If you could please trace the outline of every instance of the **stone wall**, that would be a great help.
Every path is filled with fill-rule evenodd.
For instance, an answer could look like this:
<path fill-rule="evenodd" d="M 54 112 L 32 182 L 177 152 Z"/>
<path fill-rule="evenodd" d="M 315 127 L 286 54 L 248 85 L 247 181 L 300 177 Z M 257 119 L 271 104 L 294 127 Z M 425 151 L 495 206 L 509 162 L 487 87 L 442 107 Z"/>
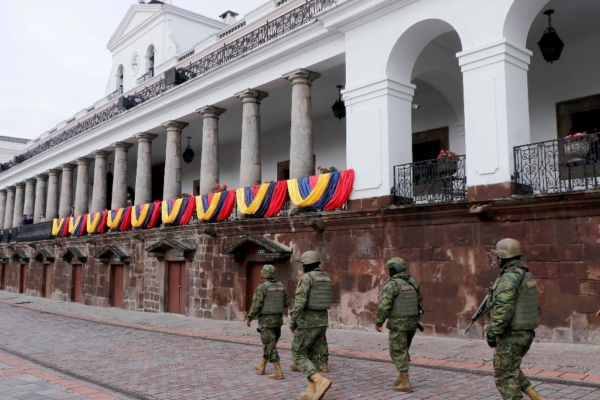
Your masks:
<path fill-rule="evenodd" d="M 51 240 L 35 244 L 58 254 L 53 268 L 52 299 L 67 301 L 71 298 L 71 264 L 57 257 L 68 246 L 80 247 L 90 254 L 84 266 L 83 302 L 88 305 L 109 306 L 111 269 L 116 260 L 113 256 L 107 263 L 95 260 L 94 255 L 107 245 L 116 244 L 129 258 L 124 263 L 123 309 L 162 313 L 166 310 L 168 262 L 186 262 L 186 316 L 227 320 L 243 320 L 249 305 L 249 264 L 273 263 L 292 297 L 301 268 L 297 262 L 304 251 L 312 249 L 319 251 L 323 259 L 323 269 L 332 275 L 334 305 L 330 313 L 332 327 L 371 329 L 375 318 L 380 288 L 388 280 L 384 261 L 393 256 L 401 256 L 408 262 L 411 274 L 420 282 L 423 289 L 425 314 L 422 319 L 428 334 L 461 337 L 474 311 L 497 275 L 493 246 L 500 238 L 513 237 L 523 244 L 525 262 L 537 279 L 542 310 L 541 323 L 536 335 L 540 340 L 591 343 L 600 340 L 600 319 L 593 316 L 599 307 L 600 273 L 600 194 L 580 193 L 571 195 L 499 200 L 483 204 L 464 203 L 375 209 L 367 209 L 374 204 L 383 204 L 388 200 L 364 201 L 350 204 L 348 211 L 310 214 L 266 220 L 251 219 L 215 224 L 214 232 L 202 233 L 206 225 L 164 228 L 93 236 L 93 246 L 88 237 Z M 256 243 L 247 242 L 233 254 L 223 256 L 222 251 L 244 239 L 245 235 L 259 235 L 290 249 L 290 254 L 276 254 Z M 161 251 L 150 254 L 145 249 L 167 239 L 193 246 L 197 250 L 187 255 L 165 243 Z M 8 274 L 7 291 L 18 291 L 19 272 L 18 261 L 11 261 Z M 27 288 L 40 286 L 41 263 L 31 260 Z M 304 224 L 310 218 L 322 218 L 324 231 L 314 230 Z M 468 337 L 481 337 L 482 324 L 476 323 Z M 0 251 L 12 255 L 14 251 L 4 246 Z M 42 295 L 33 289 L 27 294 Z"/>

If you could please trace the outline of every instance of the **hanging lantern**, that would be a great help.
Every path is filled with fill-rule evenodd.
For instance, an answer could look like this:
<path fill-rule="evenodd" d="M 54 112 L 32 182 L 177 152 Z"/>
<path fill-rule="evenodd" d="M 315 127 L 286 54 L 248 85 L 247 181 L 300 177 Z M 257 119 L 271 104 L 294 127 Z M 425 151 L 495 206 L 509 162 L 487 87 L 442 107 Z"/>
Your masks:
<path fill-rule="evenodd" d="M 338 99 L 331 108 L 334 114 L 334 116 L 340 120 L 346 116 L 346 110 L 345 105 L 343 99 L 342 101 L 341 91 L 344 87 L 342 85 L 338 85 L 336 86 L 338 89 L 339 95 Z"/>
<path fill-rule="evenodd" d="M 556 31 L 551 25 L 551 16 L 554 12 L 554 10 L 547 10 L 543 13 L 548 16 L 548 27 L 545 31 L 542 37 L 538 43 L 543 56 L 546 61 L 552 63 L 560 58 L 564 45 L 562 41 L 559 37 Z"/>
<path fill-rule="evenodd" d="M 183 160 L 187 163 L 189 164 L 193 159 L 195 154 L 192 149 L 190 145 L 190 141 L 191 137 L 187 137 L 188 139 L 188 144 L 185 150 L 182 155 Z"/>

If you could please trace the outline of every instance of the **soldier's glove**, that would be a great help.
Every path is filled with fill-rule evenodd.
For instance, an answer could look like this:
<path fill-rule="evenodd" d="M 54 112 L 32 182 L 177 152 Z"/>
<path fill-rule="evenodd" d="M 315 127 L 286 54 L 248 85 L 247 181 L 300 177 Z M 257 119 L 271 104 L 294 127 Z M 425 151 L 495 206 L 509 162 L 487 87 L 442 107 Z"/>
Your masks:
<path fill-rule="evenodd" d="M 490 337 L 486 335 L 486 340 L 489 347 L 493 348 L 497 347 L 497 343 L 495 338 L 490 338 Z"/>

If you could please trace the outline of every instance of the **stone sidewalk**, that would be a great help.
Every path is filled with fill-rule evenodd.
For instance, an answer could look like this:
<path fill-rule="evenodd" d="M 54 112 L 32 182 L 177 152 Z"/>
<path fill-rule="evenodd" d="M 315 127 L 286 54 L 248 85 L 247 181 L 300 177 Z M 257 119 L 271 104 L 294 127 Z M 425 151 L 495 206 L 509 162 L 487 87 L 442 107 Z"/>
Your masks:
<path fill-rule="evenodd" d="M 102 308 L 87 306 L 77 303 L 66 303 L 0 291 L 0 302 L 57 314 L 111 324 L 168 333 L 250 344 L 260 344 L 255 321 L 252 328 L 247 328 L 243 322 L 221 321 L 191 318 L 175 314 L 158 314 L 130 311 L 114 308 Z M 526 373 L 543 381 L 572 383 L 577 382 L 600 387 L 600 345 L 581 345 L 575 344 L 535 342 L 523 363 Z M 493 351 L 489 348 L 484 340 L 473 340 L 455 339 L 427 336 L 417 333 L 411 349 L 414 365 L 449 370 L 464 370 L 472 372 L 489 373 L 492 368 Z M 387 334 L 373 331 L 330 329 L 327 335 L 331 353 L 337 355 L 383 361 L 389 361 L 387 342 Z M 279 348 L 289 348 L 293 337 L 288 329 L 283 329 Z"/>

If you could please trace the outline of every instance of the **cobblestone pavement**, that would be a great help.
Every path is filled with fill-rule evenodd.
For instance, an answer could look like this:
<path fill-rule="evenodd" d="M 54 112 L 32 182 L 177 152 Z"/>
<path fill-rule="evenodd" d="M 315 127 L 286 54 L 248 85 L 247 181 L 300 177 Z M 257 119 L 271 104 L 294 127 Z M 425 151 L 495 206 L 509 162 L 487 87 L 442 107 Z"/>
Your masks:
<path fill-rule="evenodd" d="M 282 364 L 286 366 L 286 380 L 274 381 L 255 374 L 252 365 L 261 358 L 261 348 L 250 343 L 233 343 L 101 323 L 1 303 L 0 308 L 0 349 L 22 355 L 32 360 L 114 390 L 121 390 L 140 398 L 163 399 L 296 399 L 305 386 L 305 381 L 299 374 L 289 371 L 290 353 L 288 349 L 281 349 Z M 411 369 L 411 379 L 415 388 L 414 393 L 404 394 L 391 391 L 391 383 L 396 374 L 389 362 L 361 360 L 334 356 L 330 360 L 331 372 L 327 376 L 335 383 L 325 398 L 330 400 L 361 399 L 498 399 L 491 377 L 467 372 L 455 372 L 416 367 Z M 600 399 L 600 388 L 536 382 L 541 393 L 552 399 Z"/>

